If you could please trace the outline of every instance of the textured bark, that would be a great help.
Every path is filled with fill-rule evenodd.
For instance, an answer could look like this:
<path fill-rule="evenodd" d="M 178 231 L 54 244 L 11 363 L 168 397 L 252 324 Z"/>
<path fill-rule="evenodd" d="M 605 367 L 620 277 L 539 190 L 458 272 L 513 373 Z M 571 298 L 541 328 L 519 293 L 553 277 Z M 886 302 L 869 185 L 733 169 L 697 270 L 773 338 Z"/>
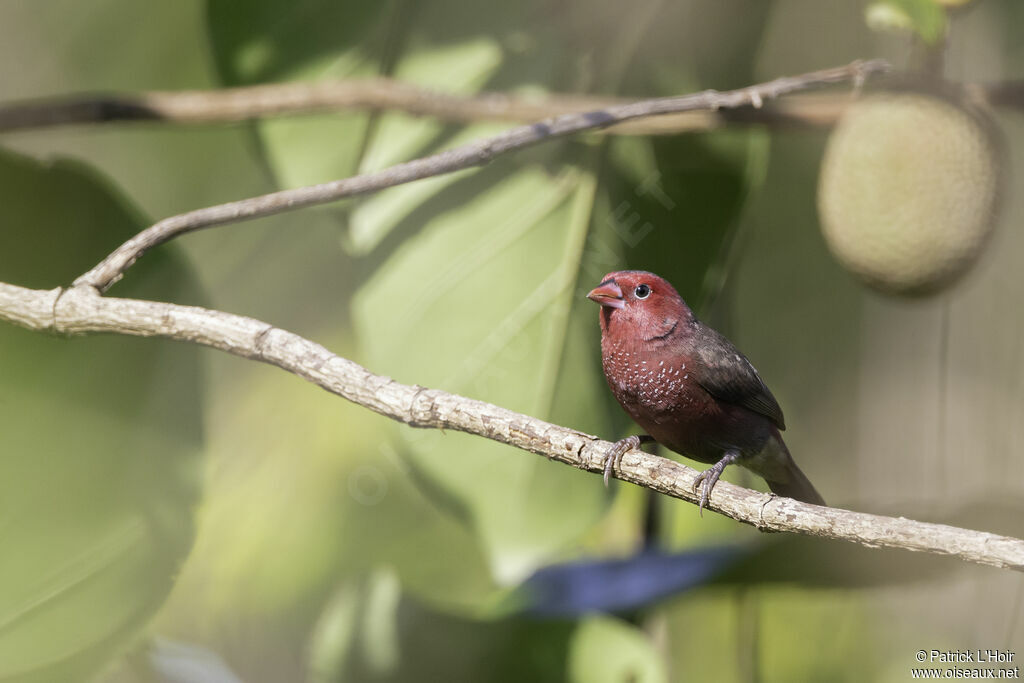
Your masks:
<path fill-rule="evenodd" d="M 563 115 L 598 111 L 635 102 L 624 98 L 588 95 L 554 94 L 527 96 L 494 92 L 469 95 L 448 94 L 388 78 L 361 80 L 279 83 L 210 90 L 75 94 L 0 104 L 0 132 L 78 125 L 120 124 L 134 122 L 194 125 L 237 122 L 279 116 L 343 110 L 399 111 L 415 116 L 426 116 L 457 123 L 486 121 L 531 122 Z M 749 123 L 787 124 L 817 126 L 833 124 L 850 99 L 845 92 L 789 98 L 764 108 L 749 108 L 735 114 L 709 109 L 697 109 L 610 124 L 608 132 L 621 135 L 660 135 L 712 129 L 737 120 Z M 1003 93 L 1009 84 L 999 84 L 1000 90 L 977 86 L 976 98 Z"/>

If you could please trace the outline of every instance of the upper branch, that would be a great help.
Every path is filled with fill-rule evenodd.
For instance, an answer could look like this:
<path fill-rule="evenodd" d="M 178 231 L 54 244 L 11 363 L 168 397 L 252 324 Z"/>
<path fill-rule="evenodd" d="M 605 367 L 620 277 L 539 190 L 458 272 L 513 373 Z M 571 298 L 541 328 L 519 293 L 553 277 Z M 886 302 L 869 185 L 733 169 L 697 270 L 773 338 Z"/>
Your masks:
<path fill-rule="evenodd" d="M 627 102 L 622 98 L 570 94 L 522 95 L 492 92 L 467 95 L 445 93 L 385 77 L 359 80 L 276 83 L 207 90 L 149 91 L 134 93 L 87 93 L 55 96 L 0 104 L 0 133 L 68 125 L 155 122 L 185 125 L 227 123 L 277 116 L 343 110 L 399 111 L 414 116 L 428 116 L 451 122 L 464 123 L 479 121 L 534 121 L 562 114 L 591 111 Z M 656 135 L 710 129 L 726 122 L 795 123 L 806 125 L 824 125 L 834 122 L 845 106 L 845 100 L 828 95 L 799 97 L 763 110 L 749 110 L 739 117 L 712 111 L 689 111 L 652 119 L 636 120 L 613 125 L 609 132 L 630 135 Z M 1024 80 L 969 84 L 972 96 L 996 106 L 1024 107 Z"/>
<path fill-rule="evenodd" d="M 598 110 L 632 101 L 617 97 L 566 94 L 522 95 L 493 92 L 465 95 L 446 93 L 387 78 L 356 80 L 264 84 L 212 90 L 156 91 L 124 94 L 88 93 L 0 103 L 0 133 L 81 124 L 112 124 L 130 122 L 160 122 L 180 125 L 226 123 L 293 114 L 348 110 L 400 111 L 413 116 L 428 116 L 449 122 L 468 123 L 481 121 L 530 122 L 565 114 Z M 794 99 L 788 105 L 747 112 L 741 121 L 774 123 L 782 121 L 821 126 L 835 121 L 846 101 L 828 94 Z M 688 111 L 653 119 L 628 121 L 610 126 L 615 134 L 640 135 L 666 134 L 709 129 L 733 119 L 715 111 Z"/>
<path fill-rule="evenodd" d="M 425 178 L 449 173 L 485 164 L 500 155 L 525 148 L 544 141 L 585 131 L 600 129 L 620 122 L 686 111 L 724 109 L 751 106 L 758 108 L 766 101 L 782 95 L 832 83 L 854 80 L 859 82 L 870 75 L 888 70 L 888 64 L 881 60 L 855 61 L 846 66 L 781 78 L 765 83 L 727 92 L 707 91 L 689 95 L 651 99 L 616 105 L 588 112 L 568 114 L 511 129 L 503 133 L 430 156 L 406 162 L 378 171 L 322 184 L 281 191 L 197 210 L 167 218 L 144 230 L 123 244 L 96 266 L 75 280 L 75 285 L 88 285 L 104 292 L 146 251 L 181 234 L 217 225 L 271 215 L 298 208 L 364 194 Z"/>
<path fill-rule="evenodd" d="M 107 333 L 162 337 L 197 343 L 277 366 L 321 387 L 387 417 L 417 427 L 456 430 L 489 438 L 595 473 L 602 473 L 605 453 L 613 444 L 584 433 L 546 422 L 495 405 L 438 390 L 402 384 L 377 374 L 308 340 L 254 319 L 202 308 L 147 301 L 103 297 L 90 287 L 73 287 L 67 290 L 33 290 L 0 283 L 0 319 L 28 328 L 68 334 Z M 1024 571 L 1024 540 L 943 525 L 817 506 L 746 489 L 720 481 L 711 492 L 708 508 L 764 531 L 785 531 L 849 541 L 872 547 L 888 547 L 955 556 L 973 563 Z M 692 487 L 698 472 L 677 462 L 634 449 L 626 454 L 616 472 L 619 478 L 676 498 L 696 502 Z"/>

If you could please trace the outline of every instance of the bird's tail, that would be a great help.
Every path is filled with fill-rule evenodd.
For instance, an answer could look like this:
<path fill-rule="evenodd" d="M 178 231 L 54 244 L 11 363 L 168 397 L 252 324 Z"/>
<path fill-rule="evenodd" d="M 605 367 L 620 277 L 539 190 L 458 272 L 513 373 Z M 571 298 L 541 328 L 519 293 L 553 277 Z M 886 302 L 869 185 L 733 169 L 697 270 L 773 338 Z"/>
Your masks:
<path fill-rule="evenodd" d="M 825 501 L 806 476 L 791 459 L 786 468 L 787 481 L 771 480 L 766 480 L 771 491 L 776 494 L 812 504 L 826 506 Z"/>
<path fill-rule="evenodd" d="M 771 475 L 764 477 L 771 491 L 776 494 L 812 504 L 826 506 L 825 501 L 802 471 L 793 460 L 780 434 L 776 434 L 778 443 L 784 456 L 784 466 L 772 468 Z"/>

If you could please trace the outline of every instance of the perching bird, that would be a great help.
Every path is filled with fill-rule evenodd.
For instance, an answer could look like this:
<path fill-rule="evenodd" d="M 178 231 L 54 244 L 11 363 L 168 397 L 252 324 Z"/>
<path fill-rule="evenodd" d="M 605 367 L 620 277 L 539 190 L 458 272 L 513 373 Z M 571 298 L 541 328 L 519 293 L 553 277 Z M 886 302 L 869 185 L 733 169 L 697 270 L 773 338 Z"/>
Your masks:
<path fill-rule="evenodd" d="M 606 458 L 605 483 L 625 452 L 651 439 L 681 454 L 713 466 L 699 475 L 693 489 L 703 484 L 699 507 L 701 513 L 725 466 L 736 462 L 764 478 L 774 493 L 821 506 L 825 502 L 793 460 L 779 432 L 785 429 L 783 414 L 777 402 L 752 365 L 724 336 L 700 322 L 669 282 L 647 271 L 621 271 L 608 274 L 587 297 L 600 304 L 602 362 L 606 380 L 619 403 L 646 433 L 644 437 L 634 436 L 619 440 Z"/>

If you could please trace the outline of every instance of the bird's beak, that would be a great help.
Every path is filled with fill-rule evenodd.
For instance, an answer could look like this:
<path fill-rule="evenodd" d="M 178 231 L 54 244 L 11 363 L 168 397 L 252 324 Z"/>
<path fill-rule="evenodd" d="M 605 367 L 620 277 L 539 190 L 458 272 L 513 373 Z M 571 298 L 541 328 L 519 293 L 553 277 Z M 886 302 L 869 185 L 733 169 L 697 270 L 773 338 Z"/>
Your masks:
<path fill-rule="evenodd" d="M 624 307 L 624 302 L 622 292 L 619 286 L 613 280 L 609 280 L 602 283 L 587 294 L 588 298 L 604 307 L 620 309 Z"/>

